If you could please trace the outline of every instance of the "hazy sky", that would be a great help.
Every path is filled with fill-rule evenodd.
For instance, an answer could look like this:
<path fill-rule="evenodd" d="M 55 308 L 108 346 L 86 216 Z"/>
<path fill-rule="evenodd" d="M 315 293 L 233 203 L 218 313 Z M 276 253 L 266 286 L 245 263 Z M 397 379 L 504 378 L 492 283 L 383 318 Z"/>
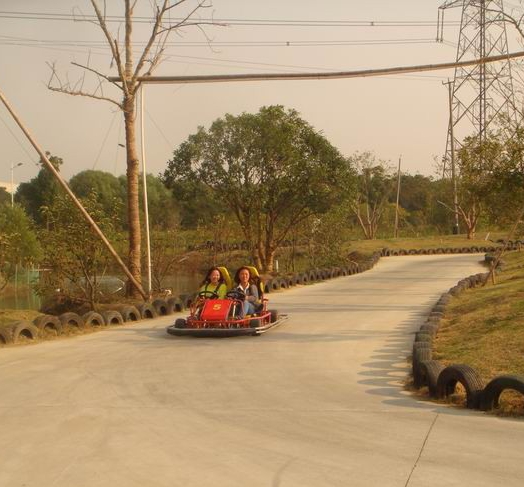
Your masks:
<path fill-rule="evenodd" d="M 414 0 L 264 0 L 214 0 L 212 9 L 200 11 L 200 17 L 236 21 L 225 27 L 188 28 L 172 37 L 165 61 L 155 73 L 167 75 L 337 71 L 449 62 L 455 60 L 460 14 L 459 9 L 447 10 L 446 20 L 453 21 L 445 30 L 445 43 L 435 43 L 437 10 L 442 1 Z M 212 121 L 228 113 L 256 112 L 262 105 L 279 104 L 295 109 L 345 155 L 368 150 L 395 166 L 402 153 L 403 168 L 412 173 L 435 174 L 434 157 L 441 157 L 445 147 L 448 118 L 447 89 L 441 83 L 454 73 L 440 71 L 426 74 L 360 79 L 313 81 L 275 81 L 194 85 L 156 85 L 146 87 L 145 143 L 148 172 L 157 174 L 163 171 L 174 149 L 201 125 L 208 127 Z M 71 61 L 94 66 L 110 75 L 116 75 L 100 29 L 91 23 L 56 20 L 59 16 L 93 14 L 88 0 L 1 0 L 0 5 L 0 88 L 43 148 L 64 159 L 62 173 L 67 178 L 85 169 L 99 169 L 118 175 L 125 173 L 123 124 L 121 115 L 111 103 L 51 92 L 45 87 L 51 72 L 47 64 L 55 62 L 59 74 L 73 82 L 81 77 L 82 71 L 72 66 Z M 37 155 L 14 124 L 4 107 L 0 106 L 0 137 L 2 149 L 0 181 L 10 181 L 10 163 L 24 163 L 14 171 L 15 182 L 28 181 L 38 173 Z M 144 23 L 136 28 L 136 53 L 146 39 Z M 139 0 L 139 15 L 150 15 L 149 1 Z M 121 1 L 111 0 L 112 14 L 122 15 Z M 314 21 L 314 25 L 290 25 L 290 21 Z M 284 21 L 280 26 L 268 25 L 269 21 Z M 84 89 L 94 86 L 87 77 Z M 254 21 L 249 25 L 240 25 L 240 21 Z M 106 93 L 118 96 L 118 92 L 110 90 Z M 119 23 L 112 23 L 111 28 L 118 29 Z"/>

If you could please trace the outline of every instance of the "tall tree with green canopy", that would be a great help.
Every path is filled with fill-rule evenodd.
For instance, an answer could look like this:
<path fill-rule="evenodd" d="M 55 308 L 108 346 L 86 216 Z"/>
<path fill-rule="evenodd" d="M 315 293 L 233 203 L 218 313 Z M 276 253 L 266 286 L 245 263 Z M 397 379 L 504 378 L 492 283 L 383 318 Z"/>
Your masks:
<path fill-rule="evenodd" d="M 299 116 L 296 110 L 287 110 L 281 106 L 262 107 L 257 114 L 244 113 L 238 116 L 228 114 L 212 123 L 208 130 L 201 127 L 176 149 L 163 178 L 169 186 L 182 182 L 203 183 L 213 191 L 221 205 L 231 211 L 241 227 L 246 240 L 251 243 L 255 265 L 265 271 L 273 271 L 275 252 L 292 228 L 313 214 L 326 212 L 341 196 L 341 192 L 348 183 L 350 173 L 347 161 L 327 139 Z"/>
<path fill-rule="evenodd" d="M 36 177 L 25 183 L 21 183 L 18 187 L 15 197 L 15 201 L 19 202 L 25 209 L 27 213 L 38 226 L 44 226 L 48 223 L 42 212 L 43 208 L 48 207 L 52 205 L 57 196 L 61 194 L 63 190 L 50 172 L 44 166 L 42 161 L 41 163 L 42 167 Z M 57 156 L 53 156 L 47 151 L 46 155 L 57 171 L 63 163 L 63 159 Z"/>
<path fill-rule="evenodd" d="M 120 179 L 110 173 L 98 170 L 85 170 L 73 176 L 69 181 L 69 186 L 78 198 L 85 198 L 93 192 L 96 196 L 98 202 L 106 215 L 113 214 L 115 206 L 122 209 L 121 217 L 123 218 L 123 209 L 125 206 L 125 187 L 122 187 Z"/>
<path fill-rule="evenodd" d="M 19 205 L 10 206 L 10 204 L 0 205 L 0 292 L 14 276 L 16 271 L 16 266 L 27 265 L 36 262 L 41 256 L 41 248 L 36 236 L 32 223 L 30 219 Z"/>
<path fill-rule="evenodd" d="M 11 200 L 11 196 L 9 192 L 3 187 L 0 187 L 0 205 L 6 204 L 10 204 Z"/>

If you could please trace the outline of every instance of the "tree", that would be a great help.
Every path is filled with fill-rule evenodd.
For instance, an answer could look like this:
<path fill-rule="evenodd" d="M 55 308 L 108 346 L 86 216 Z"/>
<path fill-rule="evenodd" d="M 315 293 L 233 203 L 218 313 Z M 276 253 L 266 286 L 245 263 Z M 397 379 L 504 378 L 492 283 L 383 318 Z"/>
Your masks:
<path fill-rule="evenodd" d="M 151 228 L 164 230 L 173 229 L 178 226 L 179 220 L 179 212 L 172 193 L 164 184 L 161 178 L 147 173 L 146 178 L 148 201 L 149 219 Z M 142 180 L 139 188 L 142 192 Z"/>
<path fill-rule="evenodd" d="M 478 222 L 484 208 L 489 205 L 489 201 L 493 194 L 495 180 L 493 176 L 500 161 L 499 157 L 502 151 L 502 147 L 500 141 L 496 135 L 489 133 L 483 141 L 477 136 L 466 137 L 462 146 L 457 153 L 459 174 L 458 183 L 459 202 L 457 210 L 465 225 L 468 239 L 474 238 Z"/>
<path fill-rule="evenodd" d="M 98 0 L 90 0 L 96 16 L 96 23 L 100 28 L 110 48 L 112 55 L 111 65 L 116 68 L 120 81 L 116 82 L 107 75 L 89 65 L 73 64 L 96 76 L 98 86 L 92 91 L 84 90 L 83 79 L 77 84 L 62 81 L 53 65 L 48 88 L 54 91 L 93 98 L 110 102 L 123 112 L 125 126 L 127 171 L 127 208 L 129 241 L 128 262 L 130 273 L 141 284 L 141 235 L 139 209 L 139 162 L 136 139 L 136 96 L 141 86 L 140 77 L 151 75 L 162 59 L 167 40 L 172 32 L 183 27 L 207 23 L 189 20 L 197 10 L 211 6 L 208 0 L 152 0 L 150 3 L 154 11 L 151 27 L 145 46 L 135 63 L 133 44 L 134 10 L 138 0 L 123 0 L 124 14 L 124 34 L 120 37 L 120 27 L 115 34 L 111 32 L 106 14 L 106 2 L 102 1 L 103 9 Z M 121 99 L 115 99 L 105 94 L 104 83 L 109 83 L 120 91 Z M 179 19 L 171 15 L 175 9 L 182 14 Z M 131 294 L 136 295 L 138 291 L 130 286 Z"/>
<path fill-rule="evenodd" d="M 201 127 L 176 149 L 163 178 L 170 187 L 177 183 L 195 182 L 205 184 L 215 195 L 223 208 L 230 209 L 240 225 L 246 239 L 251 245 L 254 263 L 265 271 L 272 271 L 275 252 L 292 228 L 313 214 L 325 212 L 340 199 L 341 193 L 349 178 L 348 162 L 326 139 L 323 135 L 303 120 L 295 110 L 286 110 L 281 106 L 261 107 L 257 114 L 226 115 L 214 122 L 208 130 Z"/>
<path fill-rule="evenodd" d="M 34 231 L 30 219 L 19 205 L 12 207 L 10 205 L 0 205 L 0 292 L 15 275 L 17 266 L 26 265 L 36 262 L 41 258 L 41 249 Z"/>
<path fill-rule="evenodd" d="M 357 188 L 353 195 L 349 200 L 349 207 L 351 211 L 356 218 L 366 239 L 375 239 L 381 219 L 387 207 L 389 196 L 394 186 L 394 182 L 389 173 L 386 164 L 382 161 L 377 161 L 376 157 L 370 152 L 357 153 L 350 158 L 352 164 L 357 170 Z"/>
<path fill-rule="evenodd" d="M 15 197 L 15 201 L 19 202 L 33 221 L 39 226 L 45 226 L 47 222 L 42 212 L 42 208 L 49 207 L 58 195 L 62 194 L 62 189 L 59 184 L 41 162 L 42 167 L 37 176 L 26 183 L 21 183 L 18 187 Z M 63 163 L 62 158 L 50 155 L 50 153 L 46 152 L 47 157 L 58 171 Z"/>
<path fill-rule="evenodd" d="M 77 197 L 81 198 L 85 198 L 92 193 L 96 194 L 97 200 L 106 215 L 114 214 L 115 205 L 122 209 L 122 214 L 118 216 L 121 221 L 124 216 L 123 209 L 125 206 L 125 187 L 122 186 L 120 179 L 107 172 L 96 170 L 85 170 L 73 176 L 68 183 L 70 187 Z"/>
<path fill-rule="evenodd" d="M 100 298 L 100 277 L 104 275 L 112 260 L 103 243 L 98 239 L 89 225 L 81 216 L 80 212 L 76 207 L 72 208 L 65 195 L 55 199 L 52 205 L 45 209 L 46 217 L 49 223 L 48 228 L 40 232 L 40 237 L 44 250 L 44 266 L 51 271 L 46 274 L 46 278 L 39 283 L 38 291 L 44 295 L 48 295 L 56 289 L 60 289 L 63 296 L 72 300 L 87 302 L 94 310 Z M 82 203 L 96 221 L 99 226 L 109 237 L 114 236 L 115 230 L 119 225 L 117 207 L 115 214 L 106 214 L 96 193 L 90 193 L 87 197 L 82 199 Z"/>
<path fill-rule="evenodd" d="M 0 187 L 0 205 L 9 204 L 11 203 L 11 196 L 9 192 L 3 187 Z"/>

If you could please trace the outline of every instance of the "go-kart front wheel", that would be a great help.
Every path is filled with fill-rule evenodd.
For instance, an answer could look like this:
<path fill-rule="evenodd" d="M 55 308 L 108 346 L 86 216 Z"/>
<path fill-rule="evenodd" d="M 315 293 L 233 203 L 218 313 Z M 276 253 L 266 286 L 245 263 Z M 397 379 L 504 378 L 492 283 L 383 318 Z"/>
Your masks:
<path fill-rule="evenodd" d="M 176 329 L 177 328 L 181 329 L 186 328 L 187 322 L 186 324 L 186 320 L 182 318 L 177 318 L 174 325 Z"/>

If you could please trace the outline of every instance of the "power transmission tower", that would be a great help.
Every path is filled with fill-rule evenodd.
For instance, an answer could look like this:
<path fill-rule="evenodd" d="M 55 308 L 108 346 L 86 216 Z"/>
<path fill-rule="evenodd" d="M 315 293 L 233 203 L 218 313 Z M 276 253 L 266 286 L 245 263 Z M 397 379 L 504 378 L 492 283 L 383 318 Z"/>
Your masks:
<path fill-rule="evenodd" d="M 494 63 L 455 68 L 454 78 L 451 85 L 450 114 L 445 155 L 443 159 L 443 177 L 450 177 L 454 158 L 454 151 L 460 150 L 462 138 L 471 135 L 478 136 L 481 143 L 486 137 L 490 126 L 495 123 L 500 116 L 505 116 L 509 122 L 517 122 L 510 60 L 509 59 Z M 456 58 L 457 62 L 469 58 L 478 59 L 496 55 L 505 55 L 509 54 L 503 3 L 503 0 L 447 0 L 439 8 L 439 20 L 437 32 L 437 41 L 443 42 L 444 13 L 447 8 L 462 7 L 462 14 Z"/>

